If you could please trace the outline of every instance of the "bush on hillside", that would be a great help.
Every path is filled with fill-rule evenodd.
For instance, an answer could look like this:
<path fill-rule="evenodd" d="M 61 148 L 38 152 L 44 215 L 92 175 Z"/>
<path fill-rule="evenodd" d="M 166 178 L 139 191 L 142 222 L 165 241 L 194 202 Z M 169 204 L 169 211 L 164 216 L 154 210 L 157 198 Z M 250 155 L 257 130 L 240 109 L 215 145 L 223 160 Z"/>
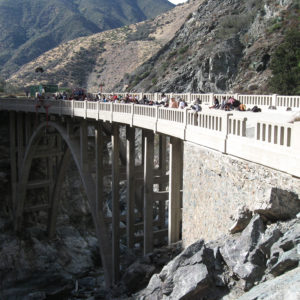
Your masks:
<path fill-rule="evenodd" d="M 300 94 L 300 32 L 297 30 L 292 30 L 287 33 L 285 38 L 283 42 L 279 45 L 272 57 L 270 68 L 271 68 L 273 75 L 270 81 L 270 86 L 275 93 L 287 95 L 295 95 Z"/>

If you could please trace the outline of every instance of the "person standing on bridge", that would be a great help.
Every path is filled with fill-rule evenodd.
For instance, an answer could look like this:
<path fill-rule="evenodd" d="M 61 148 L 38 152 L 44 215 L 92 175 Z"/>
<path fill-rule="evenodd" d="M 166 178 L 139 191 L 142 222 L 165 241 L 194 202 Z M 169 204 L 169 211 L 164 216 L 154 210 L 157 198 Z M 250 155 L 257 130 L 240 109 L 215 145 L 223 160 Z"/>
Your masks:
<path fill-rule="evenodd" d="M 174 99 L 176 98 L 172 97 L 170 102 L 170 106 L 168 107 L 173 108 L 178 108 L 178 102 Z"/>

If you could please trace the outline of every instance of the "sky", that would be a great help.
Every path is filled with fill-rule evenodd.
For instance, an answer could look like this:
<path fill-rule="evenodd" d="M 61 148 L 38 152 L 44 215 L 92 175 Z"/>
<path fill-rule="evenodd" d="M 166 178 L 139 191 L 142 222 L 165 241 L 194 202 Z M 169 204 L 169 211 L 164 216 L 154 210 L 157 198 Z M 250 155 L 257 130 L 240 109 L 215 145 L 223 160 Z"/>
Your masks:
<path fill-rule="evenodd" d="M 168 0 L 174 4 L 178 4 L 181 3 L 188 1 L 186 0 Z"/>

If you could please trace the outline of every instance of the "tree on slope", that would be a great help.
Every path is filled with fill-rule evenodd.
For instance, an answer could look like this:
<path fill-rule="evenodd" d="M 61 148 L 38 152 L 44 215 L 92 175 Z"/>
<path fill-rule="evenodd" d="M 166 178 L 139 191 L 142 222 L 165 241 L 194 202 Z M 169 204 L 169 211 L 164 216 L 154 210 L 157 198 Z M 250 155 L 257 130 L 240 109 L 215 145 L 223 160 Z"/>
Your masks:
<path fill-rule="evenodd" d="M 283 42 L 279 45 L 272 57 L 270 68 L 271 68 L 273 75 L 270 81 L 270 85 L 273 91 L 276 93 L 284 95 L 296 95 L 300 94 L 300 34 L 299 30 L 292 30 L 287 33 L 285 38 Z"/>

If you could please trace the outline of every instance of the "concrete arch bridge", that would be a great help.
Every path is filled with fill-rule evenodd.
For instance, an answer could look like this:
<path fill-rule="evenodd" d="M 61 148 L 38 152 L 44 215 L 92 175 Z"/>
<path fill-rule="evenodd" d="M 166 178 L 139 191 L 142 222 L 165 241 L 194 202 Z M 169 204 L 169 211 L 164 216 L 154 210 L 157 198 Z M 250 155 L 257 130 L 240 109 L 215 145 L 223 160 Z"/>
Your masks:
<path fill-rule="evenodd" d="M 17 231 L 22 230 L 24 212 L 44 210 L 48 211 L 48 233 L 51 238 L 55 233 L 60 194 L 67 167 L 72 158 L 75 162 L 87 196 L 96 233 L 105 274 L 105 279 L 108 286 L 118 281 L 120 274 L 120 237 L 126 236 L 127 246 L 131 248 L 138 244 L 142 247 L 145 254 L 151 252 L 157 241 L 172 243 L 181 239 L 182 214 L 182 204 L 190 191 L 182 174 L 188 174 L 185 151 L 186 145 L 195 145 L 228 156 L 276 170 L 294 178 L 300 178 L 300 122 L 289 123 L 285 120 L 275 121 L 267 114 L 261 114 L 259 118 L 246 113 L 217 111 L 204 108 L 200 114 L 191 110 L 168 109 L 156 106 L 150 106 L 80 101 L 49 101 L 47 107 L 39 105 L 33 99 L 0 99 L 0 109 L 10 112 L 10 152 L 12 195 L 15 227 Z M 105 216 L 103 190 L 103 179 L 109 175 L 112 179 L 112 217 Z M 26 206 L 28 190 L 34 191 L 45 187 L 48 197 L 48 202 L 30 207 Z M 45 162 L 45 179 L 31 180 L 30 173 L 33 160 L 43 158 Z M 126 181 L 126 215 L 120 214 L 120 181 Z M 111 165 L 104 165 L 103 150 L 107 142 L 112 142 Z M 135 144 L 137 128 L 142 131 L 141 138 L 142 148 L 138 150 Z M 140 151 L 141 163 L 136 163 L 136 151 Z M 120 227 L 120 221 L 127 225 L 125 229 Z M 126 132 L 125 137 L 120 137 L 120 127 L 122 132 Z M 188 159 L 201 160 L 201 156 Z"/>

